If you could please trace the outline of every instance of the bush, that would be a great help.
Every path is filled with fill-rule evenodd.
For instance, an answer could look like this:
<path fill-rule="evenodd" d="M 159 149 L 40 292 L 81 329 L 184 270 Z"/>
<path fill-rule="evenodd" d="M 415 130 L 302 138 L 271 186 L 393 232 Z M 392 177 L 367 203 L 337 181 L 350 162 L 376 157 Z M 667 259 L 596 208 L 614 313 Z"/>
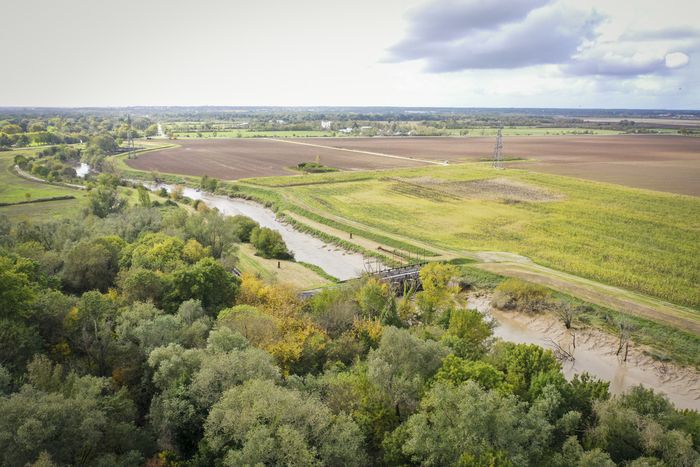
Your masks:
<path fill-rule="evenodd" d="M 541 311 L 550 306 L 550 302 L 551 292 L 545 287 L 527 282 L 514 278 L 509 278 L 496 287 L 493 301 L 496 307 L 503 309 L 514 309 L 529 313 Z"/>
<path fill-rule="evenodd" d="M 257 254 L 265 258 L 286 259 L 294 258 L 293 257 L 292 253 L 288 251 L 285 243 L 280 233 L 271 229 L 264 227 L 255 227 L 252 231 L 250 237 L 251 243 L 257 248 Z"/>

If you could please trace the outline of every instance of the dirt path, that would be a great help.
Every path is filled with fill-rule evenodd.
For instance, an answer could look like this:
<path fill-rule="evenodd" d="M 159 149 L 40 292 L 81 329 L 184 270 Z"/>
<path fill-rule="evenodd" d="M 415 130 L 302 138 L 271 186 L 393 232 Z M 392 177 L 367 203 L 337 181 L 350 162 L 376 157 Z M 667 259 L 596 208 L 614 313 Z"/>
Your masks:
<path fill-rule="evenodd" d="M 264 138 L 268 140 L 284 143 L 328 149 L 339 151 L 383 157 L 388 158 L 406 160 L 436 165 L 447 165 L 447 163 L 443 161 L 430 160 L 413 157 L 396 155 L 384 153 L 355 149 L 350 149 L 323 145 L 286 139 L 268 138 Z"/>
<path fill-rule="evenodd" d="M 19 176 L 29 180 L 41 183 L 67 187 L 76 189 L 85 190 L 86 186 L 74 184 L 62 182 L 57 182 L 53 183 L 48 181 L 32 175 L 21 169 L 19 166 L 15 165 L 14 169 Z"/>

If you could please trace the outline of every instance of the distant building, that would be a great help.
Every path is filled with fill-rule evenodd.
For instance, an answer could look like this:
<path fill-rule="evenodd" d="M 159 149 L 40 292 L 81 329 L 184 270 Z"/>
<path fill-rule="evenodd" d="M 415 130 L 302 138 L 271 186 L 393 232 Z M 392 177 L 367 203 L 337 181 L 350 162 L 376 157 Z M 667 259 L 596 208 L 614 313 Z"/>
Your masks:
<path fill-rule="evenodd" d="M 353 130 L 354 129 L 349 127 L 347 128 L 342 129 L 338 130 L 342 133 L 346 133 L 347 134 L 352 133 Z"/>
<path fill-rule="evenodd" d="M 321 129 L 326 130 L 330 130 L 332 126 L 333 121 L 321 121 Z"/>

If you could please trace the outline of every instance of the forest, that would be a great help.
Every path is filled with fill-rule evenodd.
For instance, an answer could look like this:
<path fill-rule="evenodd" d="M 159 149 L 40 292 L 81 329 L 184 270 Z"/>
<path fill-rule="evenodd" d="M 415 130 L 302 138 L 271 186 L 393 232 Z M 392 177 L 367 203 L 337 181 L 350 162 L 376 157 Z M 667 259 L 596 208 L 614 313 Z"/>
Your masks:
<path fill-rule="evenodd" d="M 242 242 L 252 242 L 262 257 L 291 256 L 280 239 L 243 216 L 225 217 L 205 207 L 152 202 L 147 190 L 140 191 L 137 204 L 121 198 L 115 180 L 103 175 L 87 196 L 83 210 L 57 219 L 22 221 L 0 218 L 0 464 L 11 466 L 93 465 L 102 466 L 314 465 L 607 466 L 695 466 L 700 462 L 700 416 L 697 411 L 676 409 L 663 395 L 639 386 L 624 394 L 611 395 L 608 383 L 583 373 L 567 381 L 555 353 L 538 346 L 504 342 L 493 337 L 494 323 L 466 305 L 464 288 L 479 288 L 480 280 L 463 276 L 455 265 L 433 262 L 421 269 L 422 290 L 396 291 L 370 276 L 325 290 L 306 300 L 286 284 L 268 283 L 251 274 L 234 275 Z M 501 288 L 499 300 L 507 308 L 532 306 L 513 285 Z"/>

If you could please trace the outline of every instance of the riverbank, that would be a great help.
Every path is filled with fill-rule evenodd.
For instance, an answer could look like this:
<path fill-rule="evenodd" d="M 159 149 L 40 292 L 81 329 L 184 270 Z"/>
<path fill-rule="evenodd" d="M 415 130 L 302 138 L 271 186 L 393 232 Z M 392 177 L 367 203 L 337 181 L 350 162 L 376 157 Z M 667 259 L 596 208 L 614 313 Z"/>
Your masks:
<path fill-rule="evenodd" d="M 314 265 L 320 268 L 328 274 L 340 280 L 346 280 L 359 277 L 366 269 L 364 256 L 357 253 L 345 250 L 308 234 L 295 229 L 290 225 L 279 220 L 273 211 L 255 202 L 239 198 L 231 198 L 224 196 L 211 194 L 188 187 L 183 187 L 183 196 L 196 200 L 201 200 L 209 207 L 218 209 L 222 214 L 227 216 L 244 215 L 258 222 L 261 226 L 270 228 L 279 232 L 282 236 L 289 250 L 293 252 L 296 260 Z M 160 185 L 151 185 L 150 189 L 158 189 L 162 187 L 170 192 L 172 185 L 162 184 Z"/>
<path fill-rule="evenodd" d="M 572 378 L 574 374 L 586 372 L 601 379 L 609 381 L 611 393 L 618 394 L 640 384 L 665 394 L 678 407 L 698 410 L 700 406 L 700 372 L 691 368 L 652 359 L 648 348 L 630 342 L 627 360 L 623 362 L 623 355 L 616 355 L 619 341 L 616 336 L 588 327 L 578 327 L 570 331 L 556 318 L 548 314 L 527 314 L 519 312 L 503 311 L 492 306 L 490 294 L 471 294 L 469 298 L 468 305 L 493 318 L 498 324 L 494 332 L 495 336 L 507 341 L 540 345 L 561 354 L 568 353 L 573 359 L 566 358 L 562 360 L 562 369 L 567 378 Z"/>

